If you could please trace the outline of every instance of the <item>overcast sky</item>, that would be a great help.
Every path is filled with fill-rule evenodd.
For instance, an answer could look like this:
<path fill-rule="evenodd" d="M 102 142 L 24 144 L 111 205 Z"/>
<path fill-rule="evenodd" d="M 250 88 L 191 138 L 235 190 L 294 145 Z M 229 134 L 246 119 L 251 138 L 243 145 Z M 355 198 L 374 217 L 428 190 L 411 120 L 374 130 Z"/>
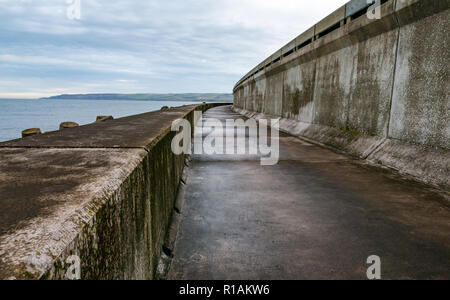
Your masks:
<path fill-rule="evenodd" d="M 346 2 L 346 0 L 135 0 L 81 0 L 81 19 L 76 19 L 76 15 L 67 12 L 71 2 L 79 0 L 0 0 L 0 98 L 31 98 L 66 93 L 148 93 L 231 92 L 235 83 L 252 68 L 308 28 Z"/>

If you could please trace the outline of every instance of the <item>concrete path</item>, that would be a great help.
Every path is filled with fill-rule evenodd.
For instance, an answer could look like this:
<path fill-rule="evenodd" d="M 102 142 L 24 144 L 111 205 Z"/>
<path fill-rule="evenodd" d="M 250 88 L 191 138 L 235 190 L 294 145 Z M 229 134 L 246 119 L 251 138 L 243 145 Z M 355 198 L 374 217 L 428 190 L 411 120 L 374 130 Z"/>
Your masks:
<path fill-rule="evenodd" d="M 381 257 L 382 279 L 450 279 L 450 210 L 447 205 L 448 195 L 434 191 L 417 183 L 407 181 L 392 173 L 368 166 L 359 161 L 286 135 L 280 135 L 281 160 L 277 166 L 263 166 L 253 156 L 196 155 L 191 165 L 186 190 L 182 222 L 168 279 L 190 279 L 195 280 L 224 279 L 367 279 L 367 257 L 374 255 Z M 220 107 L 208 111 L 204 117 L 222 119 L 241 118 L 228 107 Z"/>

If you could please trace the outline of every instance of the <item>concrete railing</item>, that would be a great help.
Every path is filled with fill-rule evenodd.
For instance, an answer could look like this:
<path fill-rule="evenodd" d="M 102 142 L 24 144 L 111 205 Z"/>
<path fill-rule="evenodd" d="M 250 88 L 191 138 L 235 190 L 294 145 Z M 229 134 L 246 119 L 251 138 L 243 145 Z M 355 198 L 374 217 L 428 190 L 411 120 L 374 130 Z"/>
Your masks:
<path fill-rule="evenodd" d="M 69 275 L 77 275 L 73 265 L 79 262 L 81 279 L 154 279 L 168 228 L 174 209 L 178 189 L 185 164 L 185 155 L 176 156 L 171 150 L 172 137 L 177 133 L 171 131 L 172 122 L 183 117 L 193 123 L 195 110 L 204 111 L 219 104 L 203 104 L 174 108 L 33 136 L 0 144 L 0 201 L 2 208 L 0 212 L 0 279 L 71 279 Z"/>
<path fill-rule="evenodd" d="M 363 0 L 355 0 L 348 3 L 300 35 L 256 67 L 240 80 L 234 88 L 234 107 L 247 115 L 256 113 L 283 118 L 281 123 L 290 128 L 283 128 L 294 134 L 334 147 L 392 168 L 423 181 L 448 188 L 449 184 L 449 171 L 448 150 L 450 146 L 449 91 L 449 42 L 448 25 L 450 18 L 448 0 L 389 0 L 380 2 L 378 18 L 371 18 L 373 5 Z"/>

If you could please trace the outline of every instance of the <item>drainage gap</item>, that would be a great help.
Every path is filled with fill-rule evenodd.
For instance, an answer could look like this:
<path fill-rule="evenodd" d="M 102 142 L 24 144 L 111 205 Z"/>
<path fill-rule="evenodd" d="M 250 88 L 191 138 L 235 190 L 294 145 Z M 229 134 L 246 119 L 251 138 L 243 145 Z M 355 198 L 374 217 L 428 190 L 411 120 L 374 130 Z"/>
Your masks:
<path fill-rule="evenodd" d="M 163 246 L 162 249 L 163 253 L 170 258 L 173 258 L 173 252 L 172 250 L 165 246 Z"/>
<path fill-rule="evenodd" d="M 297 46 L 297 50 L 299 50 L 303 48 L 312 43 L 312 39 L 308 39 L 308 40 L 304 42 Z"/>
<path fill-rule="evenodd" d="M 320 38 L 327 35 L 328 34 L 340 28 L 341 26 L 340 22 L 337 23 L 327 29 L 323 31 L 318 34 L 318 38 Z"/>

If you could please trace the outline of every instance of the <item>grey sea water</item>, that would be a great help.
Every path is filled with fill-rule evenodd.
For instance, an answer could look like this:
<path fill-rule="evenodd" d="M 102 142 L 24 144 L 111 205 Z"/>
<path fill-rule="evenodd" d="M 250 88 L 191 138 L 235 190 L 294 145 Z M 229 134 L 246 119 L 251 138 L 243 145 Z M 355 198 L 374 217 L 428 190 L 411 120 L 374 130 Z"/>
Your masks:
<path fill-rule="evenodd" d="M 180 106 L 193 103 L 189 102 L 165 101 L 124 101 L 116 100 L 112 101 L 106 100 L 39 100 L 17 99 L 0 99 L 0 141 L 6 141 L 19 138 L 21 137 L 21 131 L 28 128 L 40 128 L 42 132 L 49 131 L 58 130 L 60 122 L 71 121 L 76 122 L 81 125 L 89 124 L 95 121 L 98 115 L 111 115 L 116 118 L 158 110 L 163 106 Z"/>

